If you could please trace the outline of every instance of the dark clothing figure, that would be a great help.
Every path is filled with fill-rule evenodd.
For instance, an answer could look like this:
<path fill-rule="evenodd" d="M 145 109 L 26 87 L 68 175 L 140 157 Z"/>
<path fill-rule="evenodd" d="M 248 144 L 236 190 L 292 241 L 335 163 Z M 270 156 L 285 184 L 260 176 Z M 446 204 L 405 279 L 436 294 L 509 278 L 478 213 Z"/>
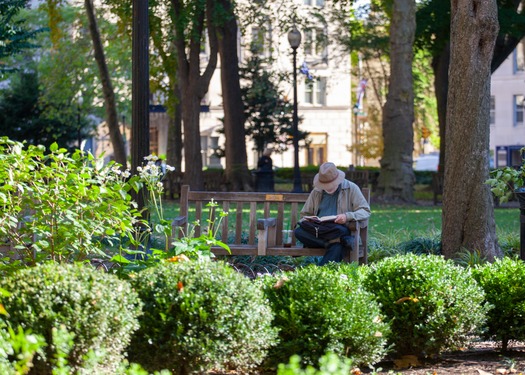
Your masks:
<path fill-rule="evenodd" d="M 266 149 L 263 154 L 258 161 L 257 165 L 256 178 L 256 190 L 259 192 L 274 192 L 274 179 L 273 162 L 270 156 L 272 152 L 272 149 Z"/>
<path fill-rule="evenodd" d="M 272 160 L 270 156 L 263 155 L 259 160 L 257 166 L 258 170 L 261 171 L 273 171 L 273 164 Z"/>

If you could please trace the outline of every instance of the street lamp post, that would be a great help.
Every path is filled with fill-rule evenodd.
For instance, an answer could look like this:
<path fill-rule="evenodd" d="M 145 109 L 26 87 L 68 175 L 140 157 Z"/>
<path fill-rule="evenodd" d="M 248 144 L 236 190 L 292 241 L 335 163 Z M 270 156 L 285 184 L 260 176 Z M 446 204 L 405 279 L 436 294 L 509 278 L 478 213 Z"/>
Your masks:
<path fill-rule="evenodd" d="M 82 143 L 81 130 L 82 126 L 81 125 L 81 109 L 83 102 L 83 98 L 81 93 L 79 92 L 77 99 L 77 135 L 78 149 L 81 149 L 81 141 Z"/>
<path fill-rule="evenodd" d="M 302 188 L 299 164 L 299 156 L 298 133 L 298 119 L 297 96 L 297 73 L 296 68 L 297 64 L 296 60 L 297 56 L 297 49 L 301 42 L 301 33 L 299 32 L 294 23 L 292 30 L 288 34 L 288 40 L 292 49 L 293 61 L 293 93 L 294 97 L 293 100 L 293 135 L 294 157 L 293 189 L 292 193 L 301 193 L 303 192 Z"/>
<path fill-rule="evenodd" d="M 359 134 L 358 127 L 359 129 L 358 120 L 359 108 L 357 104 L 353 106 L 354 122 L 354 142 L 353 140 L 354 148 L 354 166 L 358 166 L 358 153 L 359 139 L 358 141 Z"/>

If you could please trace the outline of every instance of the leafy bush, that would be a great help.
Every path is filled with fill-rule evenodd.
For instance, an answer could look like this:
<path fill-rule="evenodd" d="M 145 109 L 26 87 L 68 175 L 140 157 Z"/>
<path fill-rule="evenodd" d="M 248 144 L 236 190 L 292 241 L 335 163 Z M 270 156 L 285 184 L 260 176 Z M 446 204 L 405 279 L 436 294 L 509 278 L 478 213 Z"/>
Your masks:
<path fill-rule="evenodd" d="M 294 353 L 301 357 L 304 365 L 315 365 L 326 352 L 332 352 L 337 355 L 350 357 L 356 364 L 369 364 L 379 361 L 385 354 L 385 336 L 388 331 L 387 325 L 382 321 L 379 306 L 374 300 L 374 296 L 362 288 L 355 273 L 357 266 L 353 265 L 324 266 L 323 267 L 309 266 L 299 269 L 295 272 L 275 277 L 267 276 L 262 279 L 263 286 L 276 317 L 274 325 L 279 329 L 280 344 L 270 351 L 270 364 L 286 363 Z"/>
<path fill-rule="evenodd" d="M 288 364 L 279 364 L 278 368 L 277 375 L 346 375 L 351 373 L 352 367 L 352 361 L 347 358 L 341 359 L 336 355 L 332 353 L 328 353 L 319 359 L 319 368 L 318 370 L 312 366 L 307 366 L 305 370 L 301 368 L 301 358 L 297 355 L 292 356 Z"/>
<path fill-rule="evenodd" d="M 102 255 L 103 240 L 115 236 L 130 236 L 138 219 L 138 213 L 132 204 L 131 197 L 128 193 L 131 187 L 130 181 L 124 181 L 128 176 L 115 164 L 103 165 L 103 160 L 77 150 L 73 155 L 53 144 L 48 151 L 42 146 L 26 146 L 3 137 L 0 142 L 0 239 L 6 239 L 16 251 L 11 257 L 25 265 L 32 265 L 45 260 L 53 260 L 59 262 L 69 262 L 82 260 L 93 254 Z"/>
<path fill-rule="evenodd" d="M 140 328 L 134 336 L 129 349 L 130 359 L 143 365 L 148 371 L 165 368 L 184 372 L 204 371 L 212 368 L 246 370 L 252 369 L 262 362 L 270 346 L 275 343 L 276 333 L 271 324 L 273 315 L 263 294 L 250 280 L 235 271 L 223 262 L 203 259 L 176 263 L 165 262 L 136 274 L 131 280 L 144 304 L 144 314 L 140 319 Z"/>
<path fill-rule="evenodd" d="M 137 317 L 140 313 L 140 302 L 129 284 L 113 275 L 107 274 L 82 265 L 63 265 L 51 263 L 31 268 L 22 269 L 0 281 L 0 287 L 12 292 L 9 296 L 3 298 L 4 307 L 9 313 L 9 321 L 13 327 L 20 326 L 25 330 L 30 328 L 33 333 L 43 336 L 47 344 L 45 352 L 36 356 L 35 367 L 37 373 L 49 374 L 59 350 L 53 345 L 53 331 L 62 326 L 72 335 L 74 343 L 67 358 L 70 367 L 74 370 L 84 368 L 88 365 L 99 373 L 112 373 L 123 357 L 123 351 L 129 342 L 132 332 L 138 328 Z M 98 363 L 91 363 L 86 356 L 91 350 L 97 354 Z"/>
<path fill-rule="evenodd" d="M 388 342 L 394 345 L 394 351 L 399 355 L 433 356 L 444 350 L 458 348 L 467 341 L 468 335 L 481 326 L 484 321 L 488 307 L 483 304 L 484 298 L 483 290 L 472 277 L 470 271 L 454 264 L 451 260 L 444 260 L 441 256 L 408 254 L 384 259 L 370 266 L 363 282 L 366 289 L 375 294 L 382 307 L 382 312 L 391 326 L 391 334 Z"/>
<path fill-rule="evenodd" d="M 402 253 L 412 253 L 420 255 L 421 254 L 428 254 L 441 255 L 441 242 L 439 238 L 431 238 L 417 237 L 407 241 L 403 242 L 398 245 L 399 248 Z"/>
<path fill-rule="evenodd" d="M 495 307 L 488 313 L 487 328 L 484 332 L 485 337 L 491 339 L 501 341 L 503 349 L 506 350 L 509 340 L 525 340 L 525 269 L 521 260 L 507 257 L 507 258 L 498 259 L 493 263 L 487 263 L 481 266 L 476 267 L 473 271 L 474 276 L 484 290 L 487 302 Z"/>
<path fill-rule="evenodd" d="M 14 329 L 0 317 L 0 373 L 4 375 L 15 375 L 27 373 L 33 364 L 33 359 L 37 351 L 44 346 L 43 340 L 40 336 L 31 334 L 25 331 L 20 327 Z M 3 309 L 2 305 L 0 305 L 0 314 L 7 314 Z"/>

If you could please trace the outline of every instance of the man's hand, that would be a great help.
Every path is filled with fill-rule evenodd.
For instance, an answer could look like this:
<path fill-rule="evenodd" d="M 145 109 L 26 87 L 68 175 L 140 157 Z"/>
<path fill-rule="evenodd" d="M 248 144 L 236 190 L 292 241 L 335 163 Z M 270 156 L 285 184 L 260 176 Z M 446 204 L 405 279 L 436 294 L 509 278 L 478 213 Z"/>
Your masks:
<path fill-rule="evenodd" d="M 344 214 L 338 214 L 335 220 L 334 221 L 335 223 L 340 224 L 345 224 L 346 222 L 346 215 Z"/>

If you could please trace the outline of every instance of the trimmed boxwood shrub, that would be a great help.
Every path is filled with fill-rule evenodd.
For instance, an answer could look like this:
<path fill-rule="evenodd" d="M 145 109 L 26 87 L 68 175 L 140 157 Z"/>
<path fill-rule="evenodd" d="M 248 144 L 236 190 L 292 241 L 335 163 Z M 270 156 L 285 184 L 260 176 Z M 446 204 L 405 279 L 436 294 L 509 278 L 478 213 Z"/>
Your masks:
<path fill-rule="evenodd" d="M 379 307 L 372 294 L 362 288 L 353 270 L 344 266 L 328 266 L 320 267 L 311 265 L 285 275 L 267 276 L 261 280 L 276 317 L 274 325 L 279 329 L 280 344 L 271 350 L 269 361 L 274 367 L 279 363 L 287 363 L 292 355 L 300 355 L 303 366 L 310 365 L 314 366 L 325 353 L 331 352 L 336 355 L 349 357 L 356 364 L 373 364 L 383 358 L 385 354 L 386 335 L 389 327 L 382 321 Z"/>
<path fill-rule="evenodd" d="M 488 312 L 487 326 L 483 333 L 485 338 L 501 341 L 503 350 L 506 350 L 510 340 L 517 340 L 521 341 L 525 340 L 525 268 L 523 260 L 508 258 L 497 259 L 494 263 L 488 263 L 474 268 L 473 273 L 474 276 L 484 290 L 486 301 L 494 307 Z"/>
<path fill-rule="evenodd" d="M 483 324 L 488 308 L 484 303 L 484 291 L 472 277 L 470 270 L 457 266 L 451 261 L 435 255 L 421 255 L 407 254 L 384 259 L 370 266 L 363 282 L 366 289 L 375 294 L 382 307 L 382 311 L 391 326 L 389 341 L 397 355 L 433 356 L 446 349 L 454 349 L 464 345 L 470 335 Z"/>
<path fill-rule="evenodd" d="M 140 313 L 140 302 L 137 295 L 126 281 L 119 280 L 116 276 L 98 271 L 88 266 L 49 263 L 32 268 L 22 269 L 0 280 L 0 287 L 11 292 L 1 300 L 9 314 L 9 321 L 13 327 L 20 326 L 25 330 L 30 329 L 33 333 L 43 336 L 47 344 L 44 353 L 37 355 L 33 372 L 40 374 L 50 374 L 57 353 L 52 343 L 52 330 L 61 326 L 74 335 L 73 346 L 67 359 L 73 371 L 78 371 L 86 366 L 96 374 L 113 374 L 124 356 L 124 349 L 128 345 L 132 332 L 138 328 L 137 317 Z M 97 353 L 98 364 L 88 363 L 84 356 L 91 350 Z"/>
<path fill-rule="evenodd" d="M 212 369 L 222 369 L 250 370 L 259 365 L 265 357 L 268 349 L 276 341 L 276 331 L 271 325 L 273 315 L 261 290 L 248 279 L 223 262 L 204 259 L 178 263 L 163 263 L 143 271 L 131 280 L 144 304 L 144 314 L 140 319 L 140 328 L 133 337 L 129 350 L 130 360 L 139 363 L 150 371 L 166 368 L 179 373 L 202 372 Z"/>

